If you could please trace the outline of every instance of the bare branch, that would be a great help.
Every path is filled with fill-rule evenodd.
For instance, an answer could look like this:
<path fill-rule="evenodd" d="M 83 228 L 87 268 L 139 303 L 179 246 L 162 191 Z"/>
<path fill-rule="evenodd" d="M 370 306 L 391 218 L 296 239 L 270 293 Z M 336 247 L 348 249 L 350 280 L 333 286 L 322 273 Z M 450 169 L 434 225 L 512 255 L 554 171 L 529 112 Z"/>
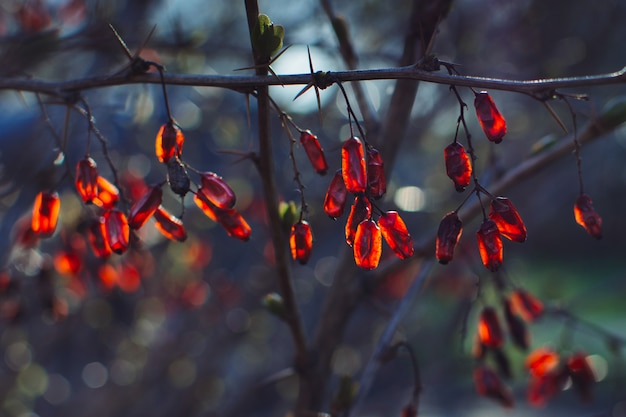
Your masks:
<path fill-rule="evenodd" d="M 327 79 L 329 86 L 336 80 L 343 82 L 367 80 L 380 80 L 405 79 L 480 89 L 501 90 L 526 94 L 543 100 L 551 98 L 554 90 L 558 89 L 618 84 L 626 84 L 626 67 L 611 73 L 583 76 L 524 80 L 518 80 L 473 76 L 451 75 L 422 70 L 414 66 L 395 68 L 330 72 L 319 75 L 323 79 Z M 62 97 L 70 93 L 83 90 L 133 84 L 159 84 L 163 82 L 158 74 L 147 73 L 131 76 L 125 74 L 97 76 L 57 82 L 41 80 L 0 77 L 0 90 L 28 91 Z M 227 88 L 244 92 L 249 92 L 260 86 L 281 85 L 307 85 L 311 80 L 311 74 L 299 74 L 281 75 L 280 80 L 275 77 L 254 76 L 180 74 L 164 74 L 164 82 L 169 85 Z"/>

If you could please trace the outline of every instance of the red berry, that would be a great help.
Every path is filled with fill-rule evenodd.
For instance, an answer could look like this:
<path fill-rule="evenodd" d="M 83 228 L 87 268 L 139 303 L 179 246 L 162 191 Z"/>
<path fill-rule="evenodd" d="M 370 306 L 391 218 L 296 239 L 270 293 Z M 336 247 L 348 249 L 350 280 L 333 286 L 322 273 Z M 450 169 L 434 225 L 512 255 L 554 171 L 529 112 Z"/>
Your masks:
<path fill-rule="evenodd" d="M 168 212 L 168 211 L 161 206 L 159 206 L 154 213 L 155 225 L 158 230 L 166 237 L 171 240 L 181 242 L 185 241 L 187 239 L 187 235 L 181 220 Z"/>
<path fill-rule="evenodd" d="M 511 294 L 511 307 L 514 312 L 527 322 L 533 322 L 543 314 L 544 310 L 543 304 L 540 300 L 530 293 L 522 289 L 516 289 Z"/>
<path fill-rule="evenodd" d="M 464 146 L 457 142 L 453 142 L 444 149 L 444 159 L 446 167 L 446 172 L 448 176 L 453 182 L 457 191 L 462 192 L 470 183 L 472 172 L 472 168 L 469 156 L 466 152 Z"/>
<path fill-rule="evenodd" d="M 48 237 L 52 236 L 56 228 L 60 207 L 60 199 L 57 192 L 49 192 L 43 191 L 38 194 L 35 200 L 31 222 L 31 230 L 40 237 Z"/>
<path fill-rule="evenodd" d="M 126 215 L 122 212 L 118 210 L 110 210 L 104 213 L 105 232 L 106 240 L 113 253 L 120 254 L 125 252 L 129 245 L 130 231 Z"/>
<path fill-rule="evenodd" d="M 89 226 L 88 233 L 89 240 L 91 248 L 95 256 L 101 258 L 106 258 L 112 254 L 112 251 L 108 243 L 106 235 L 106 225 L 104 217 L 100 217 L 97 219 L 92 221 Z"/>
<path fill-rule="evenodd" d="M 380 154 L 379 151 L 374 148 L 369 148 L 367 151 L 368 158 L 367 163 L 368 191 L 371 198 L 380 199 L 386 192 L 386 179 L 384 171 L 384 163 Z"/>
<path fill-rule="evenodd" d="M 334 219 L 342 215 L 346 204 L 348 193 L 344 183 L 341 170 L 337 170 L 330 184 L 324 199 L 324 210 L 330 217 Z"/>
<path fill-rule="evenodd" d="M 475 94 L 475 100 L 474 104 L 478 120 L 489 141 L 499 144 L 506 133 L 506 121 L 499 111 L 490 95 L 485 90 Z"/>
<path fill-rule="evenodd" d="M 414 252 L 413 242 L 406 226 L 402 219 L 396 211 L 389 211 L 380 216 L 378 223 L 381 229 L 382 235 L 387 243 L 398 257 L 401 259 L 405 259 L 411 257 Z"/>
<path fill-rule="evenodd" d="M 223 178 L 212 172 L 203 172 L 201 175 L 201 181 L 202 185 L 201 189 L 205 197 L 218 208 L 227 209 L 234 207 L 236 200 L 236 196 L 234 192 L 230 187 L 223 179 Z"/>
<path fill-rule="evenodd" d="M 487 347 L 494 348 L 498 348 L 502 346 L 504 342 L 504 334 L 495 309 L 491 307 L 485 307 L 480 314 L 478 322 L 478 333 L 480 342 Z"/>
<path fill-rule="evenodd" d="M 505 385 L 503 383 L 498 375 L 491 369 L 485 366 L 479 366 L 474 369 L 473 376 L 476 391 L 481 395 L 499 401 L 504 407 L 512 407 L 514 404 L 514 398 L 509 388 Z"/>
<path fill-rule="evenodd" d="M 382 252 L 382 237 L 381 232 L 377 224 L 373 220 L 369 219 L 361 222 L 357 228 L 354 240 L 354 258 L 357 266 L 363 269 L 370 270 L 377 268 Z"/>
<path fill-rule="evenodd" d="M 289 239 L 292 258 L 302 264 L 306 264 L 311 256 L 313 239 L 311 229 L 309 223 L 304 220 L 300 220 L 291 227 L 290 240 Z"/>
<path fill-rule="evenodd" d="M 356 137 L 352 137 L 345 141 L 342 147 L 342 175 L 347 190 L 352 193 L 363 193 L 366 189 L 367 181 L 365 156 L 362 143 L 360 139 Z"/>
<path fill-rule="evenodd" d="M 109 210 L 114 208 L 119 200 L 119 192 L 118 188 L 103 177 L 98 175 L 97 183 L 98 195 L 92 200 L 93 204 L 105 210 Z"/>
<path fill-rule="evenodd" d="M 75 185 L 78 193 L 85 204 L 91 204 L 94 198 L 96 198 L 98 193 L 98 184 L 97 186 L 98 174 L 97 165 L 93 159 L 89 157 L 86 157 L 77 163 L 76 172 Z"/>
<path fill-rule="evenodd" d="M 371 217 L 371 204 L 368 198 L 362 195 L 358 195 L 355 199 L 346 223 L 345 230 L 346 241 L 349 246 L 353 245 L 357 228 L 361 222 Z"/>
<path fill-rule="evenodd" d="M 525 241 L 527 237 L 527 233 L 526 228 L 518 212 L 509 199 L 505 197 L 498 197 L 491 201 L 489 218 L 495 222 L 501 235 L 512 241 L 521 243 Z"/>
<path fill-rule="evenodd" d="M 184 142 L 184 136 L 180 129 L 170 121 L 162 126 L 156 136 L 155 146 L 157 159 L 162 163 L 168 163 L 171 158 L 175 156 L 180 157 L 181 155 Z"/>
<path fill-rule="evenodd" d="M 441 264 L 446 264 L 453 259 L 454 250 L 459 240 L 462 233 L 462 223 L 456 212 L 450 212 L 444 216 L 440 223 L 438 230 L 436 244 L 436 257 Z"/>
<path fill-rule="evenodd" d="M 503 248 L 499 230 L 495 222 L 490 219 L 485 219 L 477 233 L 478 246 L 482 262 L 486 268 L 493 272 L 497 271 L 503 263 Z"/>
<path fill-rule="evenodd" d="M 149 188 L 141 198 L 133 204 L 130 210 L 129 225 L 132 229 L 140 229 L 145 223 L 155 212 L 162 202 L 162 191 L 160 186 L 154 186 Z"/>
<path fill-rule="evenodd" d="M 324 153 L 317 137 L 308 130 L 301 132 L 300 141 L 315 171 L 321 175 L 325 175 L 328 169 L 328 167 Z"/>
<path fill-rule="evenodd" d="M 576 222 L 586 230 L 588 234 L 597 239 L 602 239 L 602 219 L 598 213 L 594 210 L 591 198 L 587 194 L 583 194 L 578 197 L 574 207 L 574 213 Z"/>

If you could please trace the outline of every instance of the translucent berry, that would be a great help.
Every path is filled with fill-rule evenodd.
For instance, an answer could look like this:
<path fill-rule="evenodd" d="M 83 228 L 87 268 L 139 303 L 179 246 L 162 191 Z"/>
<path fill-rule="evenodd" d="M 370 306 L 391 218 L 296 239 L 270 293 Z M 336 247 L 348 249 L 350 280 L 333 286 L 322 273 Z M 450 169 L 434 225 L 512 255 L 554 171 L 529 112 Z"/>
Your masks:
<path fill-rule="evenodd" d="M 440 223 L 438 230 L 436 242 L 436 257 L 441 264 L 446 264 L 453 259 L 454 250 L 459 240 L 462 233 L 462 223 L 456 212 L 450 212 L 444 216 Z"/>
<path fill-rule="evenodd" d="M 474 369 L 473 376 L 475 388 L 478 394 L 496 400 L 506 407 L 512 407 L 514 404 L 514 399 L 510 389 L 503 383 L 498 375 L 491 369 L 485 366 L 479 366 Z"/>
<path fill-rule="evenodd" d="M 97 186 L 98 174 L 97 165 L 93 159 L 89 157 L 86 157 L 77 163 L 76 172 L 75 184 L 77 191 L 84 203 L 91 204 L 98 194 L 98 184 Z"/>
<path fill-rule="evenodd" d="M 525 241 L 527 237 L 527 233 L 526 228 L 518 212 L 509 199 L 505 197 L 498 197 L 491 201 L 489 218 L 495 222 L 501 235 L 512 241 L 521 243 Z"/>
<path fill-rule="evenodd" d="M 357 228 L 354 240 L 354 258 L 357 266 L 363 269 L 370 270 L 377 268 L 382 252 L 382 237 L 381 232 L 377 224 L 373 220 L 369 219 L 361 222 Z"/>
<path fill-rule="evenodd" d="M 113 252 L 117 254 L 121 254 L 125 252 L 129 246 L 130 230 L 126 215 L 122 212 L 118 210 L 108 210 L 104 215 L 106 241 Z"/>
<path fill-rule="evenodd" d="M 328 169 L 328 167 L 324 153 L 317 137 L 308 130 L 301 132 L 300 138 L 300 142 L 304 149 L 315 171 L 321 175 L 325 175 Z"/>
<path fill-rule="evenodd" d="M 462 192 L 470 184 L 472 172 L 472 168 L 469 156 L 462 145 L 458 142 L 453 142 L 444 149 L 444 159 L 446 167 L 446 172 L 448 176 L 453 182 L 457 191 Z"/>
<path fill-rule="evenodd" d="M 132 229 L 140 229 L 145 223 L 155 212 L 162 202 L 162 191 L 160 186 L 154 186 L 149 188 L 141 198 L 133 204 L 130 210 L 129 225 Z"/>
<path fill-rule="evenodd" d="M 181 242 L 185 241 L 187 239 L 187 235 L 185 229 L 181 220 L 168 212 L 164 207 L 159 206 L 154 213 L 155 225 L 158 230 L 166 237 L 171 240 Z"/>
<path fill-rule="evenodd" d="M 405 259 L 411 257 L 414 252 L 413 241 L 404 222 L 400 216 L 396 211 L 389 211 L 380 216 L 378 223 L 381 229 L 382 235 L 387 243 L 398 257 L 401 259 Z"/>
<path fill-rule="evenodd" d="M 374 148 L 369 148 L 367 151 L 368 158 L 367 163 L 368 191 L 371 198 L 378 199 L 382 198 L 386 191 L 386 179 L 384 169 L 384 163 L 378 150 Z"/>
<path fill-rule="evenodd" d="M 92 200 L 93 204 L 105 210 L 109 210 L 115 208 L 119 200 L 119 191 L 117 187 L 102 176 L 98 176 L 97 183 L 98 195 Z"/>
<path fill-rule="evenodd" d="M 499 230 L 495 222 L 490 219 L 485 219 L 477 233 L 478 246 L 482 262 L 486 268 L 493 272 L 497 271 L 503 263 L 503 248 Z"/>
<path fill-rule="evenodd" d="M 50 192 L 42 191 L 37 195 L 35 200 L 31 222 L 31 230 L 37 235 L 42 238 L 49 237 L 53 235 L 57 225 L 60 208 L 60 199 L 57 192 Z"/>
<path fill-rule="evenodd" d="M 514 312 L 527 322 L 532 322 L 541 317 L 544 311 L 543 303 L 535 296 L 527 291 L 520 288 L 521 289 L 515 289 L 511 294 L 511 307 Z"/>
<path fill-rule="evenodd" d="M 357 228 L 361 222 L 371 217 L 371 204 L 368 198 L 362 195 L 358 195 L 355 199 L 346 223 L 345 230 L 346 241 L 349 246 L 353 245 Z"/>
<path fill-rule="evenodd" d="M 313 239 L 311 229 L 309 223 L 304 220 L 300 220 L 292 226 L 290 234 L 290 246 L 292 258 L 302 264 L 306 264 L 311 256 Z"/>
<path fill-rule="evenodd" d="M 591 198 L 587 194 L 583 194 L 578 197 L 574 207 L 574 213 L 576 222 L 586 230 L 588 234 L 597 239 L 602 239 L 602 219 L 598 213 L 594 210 Z"/>
<path fill-rule="evenodd" d="M 348 193 L 344 183 L 341 170 L 337 170 L 330 184 L 324 199 L 324 210 L 327 215 L 334 219 L 342 215 L 346 204 Z"/>
<path fill-rule="evenodd" d="M 175 156 L 180 157 L 181 155 L 184 142 L 184 136 L 180 129 L 171 122 L 162 125 L 156 137 L 155 148 L 156 146 L 156 156 L 161 163 L 167 164 L 171 158 Z"/>
<path fill-rule="evenodd" d="M 503 303 L 506 323 L 513 343 L 522 349 L 526 350 L 530 345 L 530 334 L 525 324 L 514 312 L 511 301 L 507 298 L 503 298 Z"/>
<path fill-rule="evenodd" d="M 205 197 L 218 208 L 227 209 L 234 207 L 236 200 L 236 196 L 234 192 L 230 187 L 223 179 L 223 178 L 212 172 L 203 172 L 201 175 L 202 191 Z"/>
<path fill-rule="evenodd" d="M 342 175 L 347 190 L 353 194 L 365 192 L 367 183 L 366 166 L 365 156 L 362 143 L 360 139 L 356 137 L 352 137 L 345 141 L 342 147 Z"/>
<path fill-rule="evenodd" d="M 96 257 L 103 258 L 109 257 L 112 253 L 111 247 L 109 246 L 106 235 L 106 225 L 104 217 L 100 217 L 94 220 L 89 224 L 88 233 L 89 240 L 92 251 Z"/>
<path fill-rule="evenodd" d="M 506 133 L 506 121 L 499 111 L 490 95 L 485 90 L 475 94 L 475 100 L 474 104 L 478 120 L 489 141 L 499 144 Z"/>
<path fill-rule="evenodd" d="M 498 348 L 502 346 L 504 342 L 504 334 L 495 309 L 491 307 L 485 307 L 481 312 L 478 322 L 478 333 L 480 342 L 487 347 L 494 348 Z"/>

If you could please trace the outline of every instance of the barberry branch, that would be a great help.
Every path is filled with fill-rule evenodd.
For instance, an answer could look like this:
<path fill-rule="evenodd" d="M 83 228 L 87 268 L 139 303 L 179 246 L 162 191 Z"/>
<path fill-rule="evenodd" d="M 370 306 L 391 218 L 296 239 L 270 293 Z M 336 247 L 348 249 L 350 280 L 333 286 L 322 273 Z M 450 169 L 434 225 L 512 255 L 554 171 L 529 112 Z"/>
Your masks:
<path fill-rule="evenodd" d="M 408 80 L 428 82 L 437 84 L 484 89 L 500 90 L 525 94 L 544 101 L 554 98 L 555 90 L 559 89 L 619 84 L 626 84 L 626 67 L 614 72 L 596 75 L 520 80 L 462 75 L 452 75 L 421 69 L 418 64 L 405 67 L 316 73 L 316 79 L 320 79 L 323 87 L 331 86 L 334 80 L 344 82 L 374 80 Z M 185 86 L 226 88 L 242 92 L 251 92 L 260 86 L 285 85 L 305 85 L 311 82 L 311 74 L 293 74 L 281 75 L 280 78 L 256 75 L 250 76 L 190 74 L 164 74 L 163 81 L 159 74 L 145 73 L 143 74 L 125 74 L 103 75 L 63 81 L 49 81 L 31 78 L 0 77 L 0 90 L 30 91 L 53 96 L 64 97 L 69 93 L 85 90 L 132 84 L 161 84 Z"/>

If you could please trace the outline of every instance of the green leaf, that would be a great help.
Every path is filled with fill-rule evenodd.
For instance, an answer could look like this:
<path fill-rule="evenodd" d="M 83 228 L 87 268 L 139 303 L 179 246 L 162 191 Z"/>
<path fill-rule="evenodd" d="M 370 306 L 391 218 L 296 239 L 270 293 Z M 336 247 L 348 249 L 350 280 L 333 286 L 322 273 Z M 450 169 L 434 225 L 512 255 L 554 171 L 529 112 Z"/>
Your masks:
<path fill-rule="evenodd" d="M 277 53 L 282 48 L 284 36 L 284 28 L 280 25 L 275 25 L 272 23 L 267 15 L 260 14 L 257 19 L 252 35 L 252 44 L 256 55 L 265 62 L 269 62 L 271 57 Z"/>

